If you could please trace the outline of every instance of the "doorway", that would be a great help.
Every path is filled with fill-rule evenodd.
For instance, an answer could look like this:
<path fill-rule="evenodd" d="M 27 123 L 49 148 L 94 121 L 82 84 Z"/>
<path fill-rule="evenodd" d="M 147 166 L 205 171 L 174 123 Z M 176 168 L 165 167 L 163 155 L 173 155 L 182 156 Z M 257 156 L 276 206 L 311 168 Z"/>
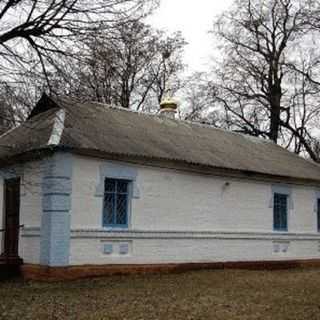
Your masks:
<path fill-rule="evenodd" d="M 18 253 L 19 245 L 20 214 L 20 178 L 14 178 L 10 179 L 6 179 L 4 182 L 4 240 L 3 251 L 1 257 L 7 260 L 7 262 L 16 260 L 20 260 Z"/>

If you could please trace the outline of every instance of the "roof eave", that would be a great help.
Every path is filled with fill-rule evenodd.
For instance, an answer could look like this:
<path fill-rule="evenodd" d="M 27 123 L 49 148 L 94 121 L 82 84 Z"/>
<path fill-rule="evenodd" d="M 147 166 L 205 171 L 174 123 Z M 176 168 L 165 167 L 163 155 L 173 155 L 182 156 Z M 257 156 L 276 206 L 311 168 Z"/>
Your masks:
<path fill-rule="evenodd" d="M 186 161 L 174 159 L 175 160 L 146 157 L 137 155 L 121 154 L 111 153 L 93 149 L 73 148 L 68 150 L 75 154 L 109 160 L 128 162 L 134 164 L 150 166 L 162 168 L 172 169 L 196 173 L 204 175 L 208 175 L 226 177 L 260 181 L 264 181 L 274 183 L 284 183 L 291 184 L 310 185 L 320 187 L 320 180 L 314 179 L 267 174 L 251 171 L 239 170 L 194 163 L 190 163 Z"/>
<path fill-rule="evenodd" d="M 303 178 L 266 174 L 257 172 L 225 168 L 201 164 L 191 163 L 181 160 L 175 160 L 154 158 L 136 155 L 122 154 L 101 151 L 94 149 L 75 148 L 62 145 L 56 145 L 52 146 L 48 145 L 37 149 L 34 149 L 2 159 L 0 159 L 0 168 L 11 166 L 17 163 L 40 160 L 57 152 L 68 152 L 82 156 L 98 158 L 106 160 L 125 162 L 138 165 L 142 165 L 152 167 L 171 169 L 187 172 L 191 172 L 197 174 L 215 176 L 238 179 L 255 181 L 259 182 L 278 183 L 305 185 L 320 187 L 320 181 L 316 179 Z"/>

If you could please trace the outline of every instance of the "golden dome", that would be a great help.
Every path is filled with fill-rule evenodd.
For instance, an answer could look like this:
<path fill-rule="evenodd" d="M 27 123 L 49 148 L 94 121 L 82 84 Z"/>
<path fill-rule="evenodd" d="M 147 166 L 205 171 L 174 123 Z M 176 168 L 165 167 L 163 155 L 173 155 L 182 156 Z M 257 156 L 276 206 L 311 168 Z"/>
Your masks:
<path fill-rule="evenodd" d="M 178 106 L 178 103 L 173 99 L 171 98 L 167 98 L 163 100 L 160 104 L 160 108 L 161 110 L 164 109 L 169 109 L 176 110 Z"/>

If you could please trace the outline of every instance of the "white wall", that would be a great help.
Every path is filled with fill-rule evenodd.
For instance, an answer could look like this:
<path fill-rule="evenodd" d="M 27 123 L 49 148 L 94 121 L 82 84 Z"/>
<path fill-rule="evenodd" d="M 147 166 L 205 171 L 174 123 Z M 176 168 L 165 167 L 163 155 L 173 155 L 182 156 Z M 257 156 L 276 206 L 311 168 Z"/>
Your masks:
<path fill-rule="evenodd" d="M 32 234 L 31 232 L 27 233 L 26 230 L 40 230 L 42 210 L 42 182 L 43 168 L 40 161 L 35 162 L 29 162 L 24 167 L 24 171 L 21 190 L 22 192 L 20 207 L 20 224 L 25 226 L 21 231 L 19 246 L 20 255 L 23 259 L 25 263 L 29 263 L 38 264 L 40 257 L 40 236 L 38 233 Z"/>
<path fill-rule="evenodd" d="M 320 258 L 320 254 L 317 245 L 317 241 L 312 240 L 304 241 L 291 240 L 288 253 L 273 253 L 273 244 L 272 240 L 224 239 L 150 239 L 139 239 L 131 240 L 125 239 L 121 242 L 124 243 L 132 241 L 132 247 L 130 252 L 126 255 L 121 255 L 117 253 L 107 255 L 102 253 L 102 242 L 115 243 L 120 240 L 96 239 L 72 239 L 71 264 L 125 264 L 129 263 L 136 264 L 205 262 L 249 261 L 268 260 L 286 260 Z"/>
<path fill-rule="evenodd" d="M 4 179 L 12 177 L 16 175 L 21 177 L 20 200 L 20 225 L 24 225 L 24 228 L 20 229 L 19 250 L 19 256 L 24 259 L 24 262 L 29 263 L 39 263 L 39 255 L 40 245 L 39 230 L 41 222 L 41 214 L 42 210 L 41 197 L 41 186 L 42 170 L 40 166 L 40 162 L 30 162 L 21 167 L 11 168 L 8 170 L 3 170 L 0 176 L 0 229 L 4 228 L 4 195 L 3 193 Z M 0 247 L 2 253 L 4 238 L 4 233 L 0 233 Z M 36 230 L 35 234 L 29 232 L 31 230 Z"/>
<path fill-rule="evenodd" d="M 142 263 L 220 261 L 289 259 L 298 258 L 320 258 L 320 238 L 316 230 L 316 215 L 314 211 L 315 189 L 311 187 L 292 186 L 294 209 L 289 211 L 289 232 L 280 234 L 273 231 L 273 213 L 270 203 L 272 195 L 270 183 L 259 182 L 205 176 L 172 170 L 138 166 L 137 185 L 140 195 L 139 199 L 132 199 L 131 222 L 128 232 L 110 232 L 102 228 L 102 198 L 96 196 L 96 188 L 99 182 L 101 165 L 105 165 L 107 161 L 75 156 L 73 163 L 72 208 L 71 225 L 72 231 L 70 264 Z M 114 249 L 112 254 L 103 253 L 104 244 L 112 244 Z M 128 246 L 128 254 L 119 254 L 120 244 Z"/>
<path fill-rule="evenodd" d="M 320 258 L 320 237 L 317 232 L 316 212 L 314 212 L 315 192 L 314 187 L 292 186 L 292 195 L 295 208 L 289 212 L 289 233 L 273 233 L 273 213 L 270 203 L 272 195 L 270 183 L 256 182 L 226 178 L 212 177 L 173 170 L 131 165 L 137 169 L 137 186 L 140 196 L 136 199 L 132 199 L 130 226 L 127 231 L 107 230 L 102 228 L 102 197 L 97 195 L 97 187 L 100 181 L 100 169 L 107 161 L 74 156 L 73 163 L 71 225 L 71 245 L 70 264 L 152 263 L 255 260 L 265 260 L 307 258 Z M 41 184 L 43 171 L 39 162 L 32 162 L 17 170 L 22 177 L 20 213 L 20 221 L 25 227 L 21 232 L 19 244 L 19 253 L 26 263 L 39 264 L 40 246 L 40 231 L 42 207 L 41 198 L 42 191 Z M 3 226 L 3 175 L 0 179 L 0 230 Z M 104 253 L 104 245 L 112 245 L 114 251 L 110 254 Z M 127 246 L 127 253 L 120 254 L 120 246 Z"/>

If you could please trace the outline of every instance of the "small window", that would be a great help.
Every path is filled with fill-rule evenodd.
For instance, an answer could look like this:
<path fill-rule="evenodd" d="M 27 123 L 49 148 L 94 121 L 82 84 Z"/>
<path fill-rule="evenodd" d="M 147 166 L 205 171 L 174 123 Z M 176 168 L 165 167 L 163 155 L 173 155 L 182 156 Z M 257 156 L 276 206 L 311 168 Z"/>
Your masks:
<path fill-rule="evenodd" d="M 108 227 L 128 227 L 128 196 L 129 194 L 128 189 L 129 185 L 129 181 L 125 180 L 113 179 L 106 178 L 105 181 L 104 199 L 103 222 L 103 226 Z"/>
<path fill-rule="evenodd" d="M 320 200 L 318 197 L 317 202 L 317 229 L 319 233 L 320 231 Z"/>
<path fill-rule="evenodd" d="M 273 208 L 274 216 L 274 230 L 279 231 L 287 231 L 288 229 L 287 219 L 288 213 L 288 195 L 285 194 L 275 193 L 274 194 Z"/>

